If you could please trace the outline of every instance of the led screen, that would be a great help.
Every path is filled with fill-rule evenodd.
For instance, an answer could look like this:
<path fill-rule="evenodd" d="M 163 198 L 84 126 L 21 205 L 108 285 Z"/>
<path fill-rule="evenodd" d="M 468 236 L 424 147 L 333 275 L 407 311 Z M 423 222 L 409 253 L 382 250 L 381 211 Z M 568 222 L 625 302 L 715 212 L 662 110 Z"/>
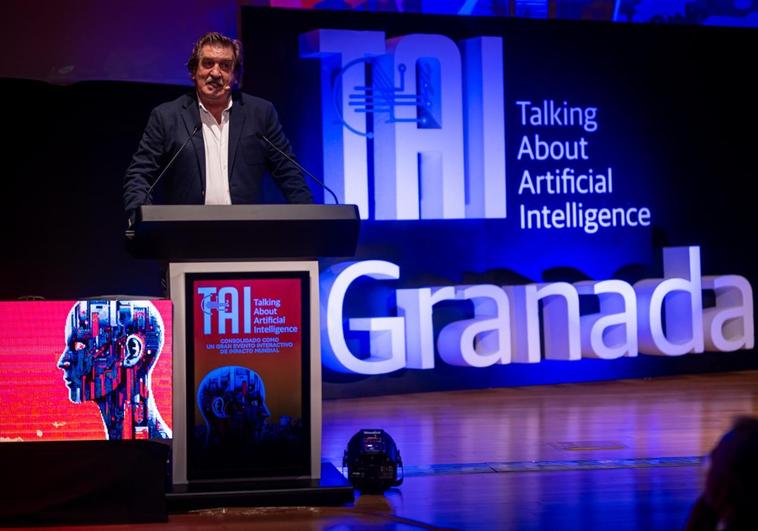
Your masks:
<path fill-rule="evenodd" d="M 143 438 L 162 439 L 171 438 L 172 410 L 172 335 L 171 302 L 167 300 L 138 301 L 134 300 L 84 300 L 80 301 L 56 301 L 0 302 L 0 435 L 0 441 L 89 440 Z"/>

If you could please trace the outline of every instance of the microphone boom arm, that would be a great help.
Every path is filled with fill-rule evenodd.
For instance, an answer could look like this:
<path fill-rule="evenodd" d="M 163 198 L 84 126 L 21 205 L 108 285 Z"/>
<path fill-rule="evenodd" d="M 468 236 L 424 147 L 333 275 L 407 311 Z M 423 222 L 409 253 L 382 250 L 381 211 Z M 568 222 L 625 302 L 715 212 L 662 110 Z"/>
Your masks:
<path fill-rule="evenodd" d="M 146 200 L 144 204 L 148 204 L 152 203 L 150 196 L 154 188 L 163 176 L 167 170 L 171 167 L 174 161 L 182 151 L 185 147 L 192 139 L 200 128 L 201 128 L 201 124 L 197 124 L 189 136 L 172 157 L 150 187 L 147 192 L 145 198 Z"/>
<path fill-rule="evenodd" d="M 280 154 L 295 165 L 299 169 L 310 177 L 324 189 L 331 194 L 336 204 L 339 205 L 340 203 L 335 193 L 320 180 L 300 164 L 296 160 L 274 144 L 271 140 L 258 131 L 256 134 L 257 138 L 264 141 L 276 150 Z"/>

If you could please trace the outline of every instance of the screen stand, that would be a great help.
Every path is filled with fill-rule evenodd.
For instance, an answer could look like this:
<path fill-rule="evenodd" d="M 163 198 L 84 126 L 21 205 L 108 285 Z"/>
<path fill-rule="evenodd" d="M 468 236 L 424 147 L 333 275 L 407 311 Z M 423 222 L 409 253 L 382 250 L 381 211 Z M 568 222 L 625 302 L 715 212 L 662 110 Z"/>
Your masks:
<path fill-rule="evenodd" d="M 276 492 L 281 491 L 290 504 L 293 496 L 342 502 L 353 500 L 353 489 L 332 464 L 321 464 L 321 381 L 318 262 L 311 260 L 291 261 L 199 262 L 173 262 L 168 267 L 169 294 L 173 304 L 173 430 L 171 503 L 177 508 L 186 504 L 219 503 L 218 497 L 235 493 L 226 504 L 237 500 L 244 505 L 260 502 L 275 503 Z"/>

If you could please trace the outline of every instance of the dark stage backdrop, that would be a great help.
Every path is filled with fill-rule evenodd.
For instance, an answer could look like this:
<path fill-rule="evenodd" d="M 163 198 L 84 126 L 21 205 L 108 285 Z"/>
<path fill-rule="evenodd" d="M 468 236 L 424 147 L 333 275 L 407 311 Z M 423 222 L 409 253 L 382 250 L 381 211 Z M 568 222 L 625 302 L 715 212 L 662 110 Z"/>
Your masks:
<path fill-rule="evenodd" d="M 4 281 L 0 293 L 4 299 L 33 296 L 62 300 L 113 294 L 131 294 L 143 296 L 162 296 L 161 271 L 159 263 L 132 259 L 126 251 L 123 234 L 127 226 L 121 203 L 122 178 L 152 107 L 187 90 L 183 87 L 112 82 L 83 82 L 64 87 L 35 81 L 6 79 L 0 82 L 0 95 L 8 104 L 9 120 L 14 126 L 3 148 L 10 170 L 6 178 L 6 230 L 2 231 Z"/>
<path fill-rule="evenodd" d="M 365 359 L 371 347 L 367 332 L 349 330 L 348 318 L 396 316 L 395 289 L 488 283 L 514 285 L 538 282 L 620 279 L 629 282 L 662 275 L 661 254 L 663 247 L 700 245 L 702 274 L 736 274 L 756 283 L 754 202 L 747 188 L 755 173 L 756 84 L 748 68 L 758 46 L 755 30 L 652 26 L 354 13 L 332 13 L 243 8 L 241 32 L 248 58 L 244 89 L 274 101 L 298 155 L 308 168 L 334 186 L 334 177 L 324 172 L 324 153 L 333 152 L 338 128 L 324 125 L 324 72 L 333 66 L 329 60 L 300 56 L 299 35 L 321 28 L 381 31 L 388 38 L 413 34 L 443 35 L 453 42 L 479 36 L 502 37 L 502 93 L 507 217 L 442 219 L 426 212 L 420 220 L 377 218 L 376 188 L 387 183 L 378 179 L 375 146 L 367 141 L 366 160 L 369 196 L 357 260 L 386 260 L 400 267 L 399 280 L 360 279 L 345 296 L 344 329 L 348 347 Z M 184 92 L 188 87 L 114 82 L 89 82 L 60 87 L 33 81 L 3 79 L 0 86 L 13 128 L 4 149 L 11 168 L 6 180 L 6 228 L 2 236 L 4 281 L 0 293 L 5 300 L 33 294 L 50 299 L 75 299 L 99 295 L 161 296 L 161 263 L 131 258 L 124 248 L 120 181 L 152 107 Z M 625 358 L 610 360 L 553 361 L 474 368 L 449 365 L 436 352 L 434 369 L 402 369 L 373 376 L 352 374 L 324 367 L 324 397 L 333 397 L 457 388 L 547 383 L 756 368 L 758 361 L 753 350 L 735 352 Z M 566 168 L 614 174 L 614 192 L 583 197 L 583 207 L 647 207 L 651 213 L 650 225 L 633 229 L 612 227 L 590 234 L 578 228 L 552 231 L 521 226 L 519 210 L 557 209 L 576 196 L 518 193 L 527 171 L 533 177 Z M 522 124 L 518 100 L 597 109 L 597 131 Z M 523 151 L 525 136 L 536 150 L 535 134 L 554 141 L 587 141 L 587 160 L 528 160 Z M 441 302 L 434 312 L 434 337 L 448 323 L 472 316 L 471 306 Z M 443 130 L 451 127 L 443 97 L 427 93 L 431 119 Z M 446 70 L 443 62 L 428 61 L 422 72 L 434 81 Z M 323 260 L 324 272 L 345 260 Z M 367 119 L 366 128 L 384 127 Z M 409 68 L 416 82 L 424 77 Z"/>

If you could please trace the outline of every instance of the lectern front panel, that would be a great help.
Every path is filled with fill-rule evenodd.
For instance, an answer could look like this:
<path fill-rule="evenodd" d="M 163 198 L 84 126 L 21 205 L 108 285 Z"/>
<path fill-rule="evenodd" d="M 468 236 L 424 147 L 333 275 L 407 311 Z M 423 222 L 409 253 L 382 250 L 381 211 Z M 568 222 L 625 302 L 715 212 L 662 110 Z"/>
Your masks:
<path fill-rule="evenodd" d="M 321 401 L 318 308 L 318 264 L 313 262 L 200 262 L 169 264 L 169 276 L 175 323 L 173 479 L 174 485 L 316 479 L 320 476 Z"/>
<path fill-rule="evenodd" d="M 188 461 L 188 477 L 189 481 L 237 478 L 306 476 L 310 473 L 309 430 L 308 355 L 308 315 L 309 278 L 305 272 L 253 272 L 247 273 L 198 273 L 186 275 L 187 309 L 187 391 Z"/>

